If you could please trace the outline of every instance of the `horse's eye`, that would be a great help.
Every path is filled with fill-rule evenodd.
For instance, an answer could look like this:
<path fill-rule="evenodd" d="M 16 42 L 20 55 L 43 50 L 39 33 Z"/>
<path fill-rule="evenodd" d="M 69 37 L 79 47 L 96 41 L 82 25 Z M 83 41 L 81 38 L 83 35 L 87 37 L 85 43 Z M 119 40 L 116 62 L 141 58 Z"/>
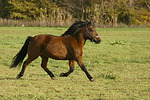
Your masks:
<path fill-rule="evenodd" d="M 93 31 L 90 27 L 89 31 L 93 32 Z"/>

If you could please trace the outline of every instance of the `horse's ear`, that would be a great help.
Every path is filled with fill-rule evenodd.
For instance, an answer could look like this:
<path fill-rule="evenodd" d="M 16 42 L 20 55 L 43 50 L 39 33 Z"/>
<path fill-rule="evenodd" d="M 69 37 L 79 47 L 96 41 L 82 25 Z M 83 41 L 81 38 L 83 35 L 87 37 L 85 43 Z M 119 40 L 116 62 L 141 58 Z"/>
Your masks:
<path fill-rule="evenodd" d="M 90 24 L 93 26 L 95 26 L 95 25 L 92 21 L 88 21 L 87 25 L 91 25 Z"/>
<path fill-rule="evenodd" d="M 86 24 L 91 24 L 91 21 L 87 19 L 85 21 Z"/>
<path fill-rule="evenodd" d="M 91 26 L 92 24 L 95 28 L 95 24 L 91 21 Z"/>
<path fill-rule="evenodd" d="M 85 23 L 87 23 L 88 25 L 89 22 L 86 18 Z"/>

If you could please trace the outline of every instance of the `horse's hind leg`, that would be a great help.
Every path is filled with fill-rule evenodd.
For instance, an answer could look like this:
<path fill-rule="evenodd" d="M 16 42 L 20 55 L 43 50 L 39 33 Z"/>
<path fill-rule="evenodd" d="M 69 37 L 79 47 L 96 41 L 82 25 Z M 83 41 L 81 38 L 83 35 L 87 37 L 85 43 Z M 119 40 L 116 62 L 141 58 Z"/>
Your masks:
<path fill-rule="evenodd" d="M 60 77 L 66 77 L 74 71 L 74 67 L 75 61 L 73 60 L 69 60 L 69 64 L 70 68 L 68 72 L 64 73 L 62 73 L 61 72 Z"/>
<path fill-rule="evenodd" d="M 26 68 L 34 59 L 32 59 L 28 57 L 26 61 L 24 61 L 23 66 L 21 71 L 17 76 L 17 78 L 19 78 L 23 76 Z"/>
<path fill-rule="evenodd" d="M 47 67 L 48 58 L 44 56 L 41 56 L 42 60 L 42 62 L 41 66 L 49 75 L 53 80 L 57 80 L 56 79 L 54 75 Z"/>

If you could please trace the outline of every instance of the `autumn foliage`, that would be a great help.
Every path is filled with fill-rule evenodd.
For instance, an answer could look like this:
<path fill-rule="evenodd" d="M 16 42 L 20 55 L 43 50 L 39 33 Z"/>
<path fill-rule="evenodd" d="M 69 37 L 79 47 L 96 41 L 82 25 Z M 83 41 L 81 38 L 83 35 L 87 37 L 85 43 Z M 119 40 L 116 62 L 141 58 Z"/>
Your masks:
<path fill-rule="evenodd" d="M 133 26 L 131 25 L 138 26 L 150 26 L 150 1 L 148 0 L 0 0 L 0 16 L 1 20 L 0 25 L 4 19 L 6 19 L 10 21 L 10 22 L 15 20 L 23 21 L 20 23 L 27 22 L 33 25 L 31 25 L 24 23 L 25 24 L 29 26 L 66 26 L 70 25 L 73 21 L 78 20 L 85 20 L 87 19 L 96 22 L 96 26 L 101 27 L 108 26 L 112 27 L 116 27 L 120 24 L 124 25 Z"/>

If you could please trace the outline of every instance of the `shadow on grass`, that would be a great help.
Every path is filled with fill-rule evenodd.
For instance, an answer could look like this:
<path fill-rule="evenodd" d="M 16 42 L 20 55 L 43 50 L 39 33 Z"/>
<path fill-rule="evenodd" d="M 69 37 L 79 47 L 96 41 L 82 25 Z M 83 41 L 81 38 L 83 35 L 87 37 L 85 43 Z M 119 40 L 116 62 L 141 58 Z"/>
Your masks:
<path fill-rule="evenodd" d="M 0 78 L 0 80 L 17 80 L 17 78 L 13 78 L 8 77 L 4 78 Z M 23 80 L 22 78 L 21 80 Z"/>
<path fill-rule="evenodd" d="M 5 78 L 0 78 L 0 80 L 19 80 L 17 81 L 22 80 L 28 80 L 33 81 L 37 81 L 39 79 L 35 79 L 29 78 L 28 79 L 20 78 L 18 79 L 14 77 L 14 78 L 7 77 Z"/>
<path fill-rule="evenodd" d="M 112 74 L 114 73 L 109 72 L 107 73 L 103 73 L 98 75 L 97 78 L 100 78 L 111 79 L 113 80 L 116 79 L 116 75 Z"/>

